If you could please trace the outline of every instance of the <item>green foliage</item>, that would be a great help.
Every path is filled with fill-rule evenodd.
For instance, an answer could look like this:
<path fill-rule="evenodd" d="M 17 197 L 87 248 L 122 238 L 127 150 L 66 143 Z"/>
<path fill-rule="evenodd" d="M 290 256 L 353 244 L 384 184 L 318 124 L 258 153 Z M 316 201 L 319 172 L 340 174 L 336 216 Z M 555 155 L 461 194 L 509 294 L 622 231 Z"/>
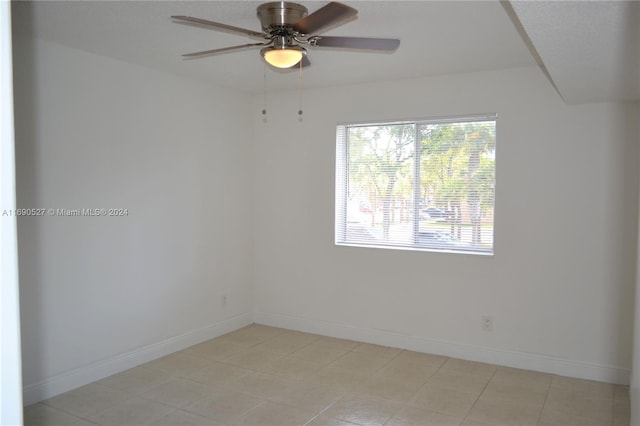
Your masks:
<path fill-rule="evenodd" d="M 391 221 L 391 206 L 395 196 L 400 199 L 411 199 L 410 170 L 413 168 L 409 164 L 414 155 L 415 124 L 401 124 L 397 125 L 354 127 L 349 129 L 349 153 L 348 158 L 349 178 L 349 194 L 351 198 L 355 193 L 366 194 L 374 212 L 381 207 L 383 212 L 383 232 L 387 240 Z"/>
<path fill-rule="evenodd" d="M 428 124 L 420 127 L 422 152 L 420 174 L 421 195 L 440 208 L 450 209 L 452 204 L 468 202 L 469 196 L 478 197 L 484 210 L 492 208 L 495 176 L 495 162 L 494 158 L 495 142 L 495 126 L 493 122 L 472 122 L 468 123 Z"/>
<path fill-rule="evenodd" d="M 367 200 L 371 207 L 373 224 L 375 220 L 375 212 L 381 209 L 384 235 L 386 240 L 396 206 L 414 207 L 415 161 L 419 161 L 419 195 L 422 201 L 421 207 L 437 207 L 448 212 L 452 235 L 456 225 L 460 236 L 462 210 L 474 228 L 472 244 L 480 244 L 480 229 L 482 216 L 492 216 L 495 180 L 495 122 L 491 121 L 456 123 L 424 123 L 350 127 L 348 135 L 348 155 L 349 199 Z M 413 214 L 400 214 L 400 220 L 413 220 Z"/>

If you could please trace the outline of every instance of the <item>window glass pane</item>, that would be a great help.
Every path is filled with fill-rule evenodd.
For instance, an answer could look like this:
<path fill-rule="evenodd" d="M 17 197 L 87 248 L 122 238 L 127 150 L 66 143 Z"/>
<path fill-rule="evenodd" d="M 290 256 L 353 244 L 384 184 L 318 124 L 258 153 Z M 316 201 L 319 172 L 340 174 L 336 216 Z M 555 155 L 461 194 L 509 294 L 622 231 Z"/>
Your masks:
<path fill-rule="evenodd" d="M 348 191 L 346 240 L 356 240 L 364 243 L 385 244 L 392 243 L 413 244 L 413 180 L 415 142 L 415 124 L 410 124 L 353 127 L 348 129 Z"/>
<path fill-rule="evenodd" d="M 432 124 L 420 125 L 418 130 L 421 153 L 420 158 L 420 207 L 418 241 L 419 245 L 458 249 L 490 250 L 493 243 L 493 220 L 495 165 L 495 121 L 481 121 L 475 122 Z"/>
<path fill-rule="evenodd" d="M 412 122 L 338 126 L 336 165 L 336 244 L 344 244 L 412 248 L 416 249 L 492 253 L 495 180 L 495 116 L 484 116 L 470 119 L 427 120 Z"/>

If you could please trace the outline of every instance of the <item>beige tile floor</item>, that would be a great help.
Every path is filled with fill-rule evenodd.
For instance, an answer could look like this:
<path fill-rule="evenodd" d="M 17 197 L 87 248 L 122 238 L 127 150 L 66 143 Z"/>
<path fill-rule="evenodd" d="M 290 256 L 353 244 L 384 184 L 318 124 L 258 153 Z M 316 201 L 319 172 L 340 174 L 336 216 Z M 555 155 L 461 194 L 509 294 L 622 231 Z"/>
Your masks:
<path fill-rule="evenodd" d="M 311 425 L 354 426 L 447 425 L 486 426 L 514 425 L 609 426 L 628 425 L 630 406 L 627 387 L 514 369 L 269 327 L 255 324 L 25 408 L 25 426 L 46 425 L 253 425 L 268 426 Z"/>

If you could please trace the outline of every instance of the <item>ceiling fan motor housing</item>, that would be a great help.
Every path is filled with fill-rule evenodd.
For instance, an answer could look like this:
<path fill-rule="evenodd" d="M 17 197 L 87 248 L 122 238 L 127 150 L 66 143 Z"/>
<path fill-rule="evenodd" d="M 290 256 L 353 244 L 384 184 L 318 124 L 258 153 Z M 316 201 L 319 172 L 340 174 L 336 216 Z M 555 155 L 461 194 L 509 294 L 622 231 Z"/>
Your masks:
<path fill-rule="evenodd" d="M 263 31 L 267 33 L 287 27 L 291 26 L 307 15 L 308 11 L 307 8 L 302 5 L 295 3 L 280 1 L 278 2 L 271 2 L 260 5 L 257 9 L 258 18 L 260 19 Z"/>
<path fill-rule="evenodd" d="M 270 64 L 278 68 L 289 68 L 299 62 L 303 68 L 311 64 L 305 57 L 307 51 L 303 46 L 375 51 L 382 52 L 392 52 L 398 48 L 400 39 L 328 36 L 319 35 L 331 28 L 343 24 L 356 17 L 358 11 L 354 8 L 333 0 L 308 15 L 307 7 L 297 3 L 282 1 L 273 1 L 257 6 L 257 16 L 261 23 L 262 33 L 247 29 L 194 17 L 179 15 L 172 16 L 174 22 L 234 33 L 263 41 L 185 54 L 183 57 L 190 58 L 201 57 L 251 48 L 260 47 L 262 56 Z"/>

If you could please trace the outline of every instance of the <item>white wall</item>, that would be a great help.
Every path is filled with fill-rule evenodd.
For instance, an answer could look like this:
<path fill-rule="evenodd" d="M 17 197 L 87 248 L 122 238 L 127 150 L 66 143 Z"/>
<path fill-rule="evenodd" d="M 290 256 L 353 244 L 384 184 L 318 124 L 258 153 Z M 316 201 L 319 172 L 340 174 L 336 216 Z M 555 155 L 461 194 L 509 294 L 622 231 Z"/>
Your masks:
<path fill-rule="evenodd" d="M 304 121 L 297 122 L 297 92 L 269 95 L 267 124 L 256 117 L 255 190 L 255 237 L 256 317 L 258 322 L 412 347 L 457 356 L 613 382 L 628 382 L 631 354 L 638 201 L 637 180 L 637 104 L 613 104 L 565 105 L 537 67 L 493 72 L 452 75 L 372 85 L 309 90 L 304 93 Z M 335 126 L 339 122 L 447 116 L 490 112 L 498 113 L 495 253 L 494 257 L 340 247 L 333 246 Z M 493 315 L 495 324 L 492 333 L 481 330 L 481 315 Z"/>
<path fill-rule="evenodd" d="M 631 409 L 631 426 L 640 426 L 640 252 L 639 250 L 636 264 L 635 291 L 635 307 L 634 324 L 632 369 L 630 389 Z M 638 246 L 640 246 L 640 223 L 638 229 Z M 640 110 L 636 115 L 637 119 L 636 123 L 640 122 Z M 640 143 L 640 137 L 637 137 L 637 143 Z"/>
<path fill-rule="evenodd" d="M 640 426 L 640 256 L 639 254 L 636 275 L 635 298 L 634 334 L 633 339 L 633 349 L 632 368 L 630 382 L 631 418 L 630 424 L 633 426 Z M 638 241 L 640 245 L 640 233 Z"/>
<path fill-rule="evenodd" d="M 17 246 L 17 222 L 15 216 L 2 214 L 0 218 L 0 425 L 22 425 L 22 396 L 20 336 L 19 290 Z M 14 135 L 13 86 L 11 19 L 11 2 L 0 2 L 0 207 L 3 213 L 15 210 L 16 202 L 15 150 Z"/>
<path fill-rule="evenodd" d="M 127 217 L 39 217 L 18 220 L 25 399 L 27 404 L 152 358 L 252 321 L 251 265 L 247 256 L 251 243 L 251 178 L 241 166 L 250 154 L 253 128 L 244 121 L 252 102 L 248 95 L 217 89 L 152 70 L 41 41 L 17 40 L 15 64 L 16 128 L 18 206 L 24 208 L 127 208 Z M 222 294 L 228 294 L 228 306 L 222 307 Z"/>
<path fill-rule="evenodd" d="M 47 42 L 19 40 L 15 58 L 18 203 L 20 207 L 63 208 L 123 207 L 130 211 L 126 218 L 46 217 L 19 221 L 24 380 L 27 404 L 118 369 L 137 362 L 251 320 L 253 298 L 258 321 L 524 367 L 624 383 L 630 367 L 638 200 L 636 104 L 565 105 L 537 68 L 427 78 L 390 83 L 305 91 L 304 120 L 298 123 L 298 93 L 269 94 L 267 124 L 257 112 L 263 105 L 237 92 L 223 90 Z M 335 247 L 333 241 L 335 126 L 339 122 L 468 114 L 498 112 L 496 236 L 494 257 Z M 495 316 L 494 332 L 482 332 L 480 316 Z M 255 174 L 251 177 L 243 166 L 253 159 Z M 229 293 L 229 307 L 221 307 L 221 294 Z"/>

